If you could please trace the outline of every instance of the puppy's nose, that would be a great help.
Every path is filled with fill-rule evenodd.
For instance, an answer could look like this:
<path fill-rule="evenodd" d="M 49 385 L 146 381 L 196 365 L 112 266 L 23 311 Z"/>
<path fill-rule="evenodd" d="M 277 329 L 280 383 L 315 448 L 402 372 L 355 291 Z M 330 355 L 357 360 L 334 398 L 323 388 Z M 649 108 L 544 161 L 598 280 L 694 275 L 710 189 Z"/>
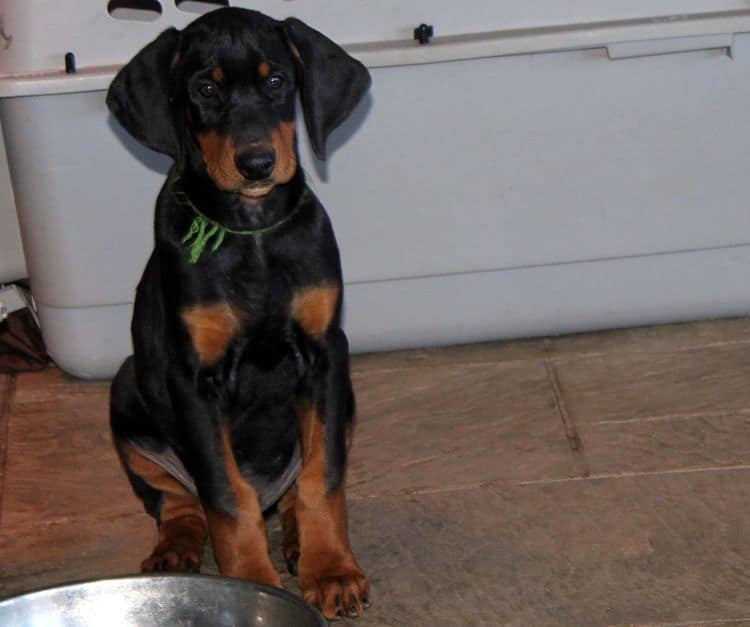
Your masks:
<path fill-rule="evenodd" d="M 272 148 L 271 150 L 253 151 L 247 151 L 236 156 L 235 161 L 237 169 L 243 177 L 250 181 L 254 181 L 266 179 L 270 177 L 274 169 L 276 156 L 275 152 Z"/>

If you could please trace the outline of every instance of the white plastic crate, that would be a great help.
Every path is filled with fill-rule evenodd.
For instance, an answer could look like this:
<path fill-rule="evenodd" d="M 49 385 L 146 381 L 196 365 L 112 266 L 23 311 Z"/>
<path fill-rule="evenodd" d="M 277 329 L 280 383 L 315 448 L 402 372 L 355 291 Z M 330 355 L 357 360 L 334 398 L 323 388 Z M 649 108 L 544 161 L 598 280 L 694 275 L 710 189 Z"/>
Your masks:
<path fill-rule="evenodd" d="M 27 275 L 15 205 L 4 146 L 0 144 L 0 283 L 5 283 L 25 278 Z"/>
<path fill-rule="evenodd" d="M 373 69 L 373 94 L 333 138 L 329 163 L 315 162 L 302 135 L 301 155 L 315 187 L 331 214 L 342 251 L 346 282 L 346 327 L 354 350 L 373 350 L 746 313 L 750 308 L 746 279 L 750 265 L 747 158 L 750 137 L 746 108 L 750 93 L 750 13 L 745 0 L 554 0 L 458 3 L 441 0 L 402 2 L 379 0 L 268 0 L 230 4 L 255 8 L 275 16 L 297 15 L 338 41 Z M 109 376 L 128 351 L 133 290 L 150 249 L 153 203 L 169 161 L 133 143 L 107 115 L 103 92 L 118 66 L 168 25 L 182 26 L 196 16 L 162 0 L 152 22 L 111 17 L 106 0 L 74 3 L 0 0 L 0 48 L 0 111 L 32 283 L 50 353 L 68 371 L 83 376 Z M 422 21 L 434 25 L 435 39 L 423 47 L 412 40 L 412 30 Z M 64 73 L 65 53 L 75 54 L 77 74 Z"/>

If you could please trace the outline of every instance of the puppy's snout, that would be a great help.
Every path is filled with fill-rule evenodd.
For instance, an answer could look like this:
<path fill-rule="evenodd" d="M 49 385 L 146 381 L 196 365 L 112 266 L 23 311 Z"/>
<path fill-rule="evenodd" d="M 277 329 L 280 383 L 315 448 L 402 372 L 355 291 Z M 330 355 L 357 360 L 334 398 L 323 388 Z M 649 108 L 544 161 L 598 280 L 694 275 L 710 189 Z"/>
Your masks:
<path fill-rule="evenodd" d="M 274 149 L 256 151 L 250 150 L 236 156 L 235 161 L 238 170 L 245 179 L 252 181 L 262 180 L 270 177 L 274 169 L 276 162 L 276 155 Z"/>

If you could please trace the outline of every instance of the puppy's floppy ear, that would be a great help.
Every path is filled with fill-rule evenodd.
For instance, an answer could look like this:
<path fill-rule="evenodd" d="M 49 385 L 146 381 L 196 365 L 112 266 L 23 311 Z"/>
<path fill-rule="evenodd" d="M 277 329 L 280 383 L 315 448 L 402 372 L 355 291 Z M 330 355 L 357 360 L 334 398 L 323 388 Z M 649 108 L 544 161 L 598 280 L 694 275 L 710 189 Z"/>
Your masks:
<path fill-rule="evenodd" d="M 179 31 L 171 28 L 161 33 L 155 40 L 146 46 L 127 64 L 119 71 L 110 85 L 106 100 L 109 109 L 124 128 L 135 138 L 151 149 L 176 157 L 179 151 L 179 144 L 173 118 L 170 101 L 173 91 L 172 77 L 179 43 Z"/>
<path fill-rule="evenodd" d="M 300 89 L 306 126 L 313 150 L 318 158 L 326 159 L 326 141 L 330 133 L 347 118 L 369 89 L 371 82 L 370 76 L 364 65 L 350 56 L 339 46 L 317 31 L 295 18 L 288 18 L 281 24 L 297 66 L 301 85 Z"/>

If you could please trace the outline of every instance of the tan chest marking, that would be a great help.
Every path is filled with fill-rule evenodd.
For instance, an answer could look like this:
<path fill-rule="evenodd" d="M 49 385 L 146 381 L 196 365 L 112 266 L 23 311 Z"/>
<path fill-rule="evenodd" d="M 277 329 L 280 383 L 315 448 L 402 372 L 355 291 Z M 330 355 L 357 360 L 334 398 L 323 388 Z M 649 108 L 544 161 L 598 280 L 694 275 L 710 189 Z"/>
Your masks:
<path fill-rule="evenodd" d="M 292 299 L 291 310 L 291 315 L 310 336 L 316 339 L 320 339 L 328 329 L 336 313 L 340 292 L 339 284 L 329 284 L 320 286 L 308 287 L 299 290 Z"/>
<path fill-rule="evenodd" d="M 202 363 L 209 366 L 215 364 L 225 352 L 232 339 L 240 329 L 241 323 L 239 315 L 228 303 L 219 303 L 207 306 L 196 305 L 185 308 L 180 314 Z"/>

